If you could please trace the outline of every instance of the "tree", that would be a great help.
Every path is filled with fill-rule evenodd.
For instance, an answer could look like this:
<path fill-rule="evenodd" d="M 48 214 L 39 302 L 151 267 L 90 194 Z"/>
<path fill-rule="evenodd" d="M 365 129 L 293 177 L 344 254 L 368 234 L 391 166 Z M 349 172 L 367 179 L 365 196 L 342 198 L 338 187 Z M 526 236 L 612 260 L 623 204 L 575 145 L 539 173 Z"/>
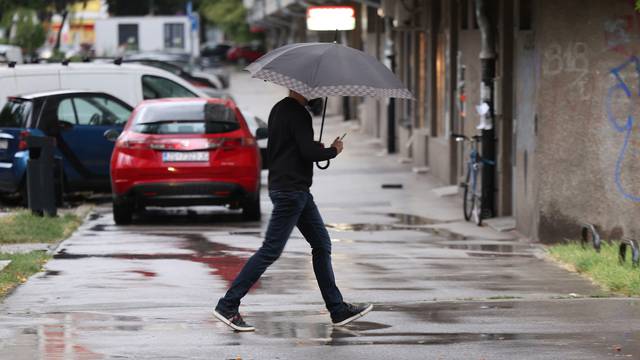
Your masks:
<path fill-rule="evenodd" d="M 259 37 L 249 31 L 249 26 L 246 19 L 247 15 L 246 10 L 241 0 L 202 0 L 199 9 L 200 13 L 204 18 L 220 28 L 229 37 L 233 40 L 240 42 L 247 42 Z"/>
<path fill-rule="evenodd" d="M 184 14 L 187 0 L 134 0 L 107 0 L 109 11 L 112 15 L 118 16 L 153 15 L 167 15 Z M 199 1 L 192 1 L 193 3 L 197 3 Z"/>
<path fill-rule="evenodd" d="M 14 27 L 15 31 L 10 41 L 11 44 L 21 47 L 26 54 L 33 55 L 36 49 L 42 46 L 46 38 L 45 30 L 38 20 L 35 11 L 27 8 L 20 8 L 10 12 L 5 12 L 3 18 L 2 23 L 6 28 Z"/>

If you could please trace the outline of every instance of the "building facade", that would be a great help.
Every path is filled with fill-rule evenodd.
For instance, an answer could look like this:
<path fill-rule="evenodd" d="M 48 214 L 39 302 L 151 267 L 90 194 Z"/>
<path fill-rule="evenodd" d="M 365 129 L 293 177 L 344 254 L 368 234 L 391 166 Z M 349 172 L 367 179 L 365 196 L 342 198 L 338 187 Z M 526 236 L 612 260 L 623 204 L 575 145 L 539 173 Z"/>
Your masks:
<path fill-rule="evenodd" d="M 361 0 L 341 3 L 356 8 L 358 28 L 343 35 L 342 42 L 375 56 L 393 70 L 415 95 L 416 101 L 397 100 L 347 99 L 348 105 L 335 108 L 347 112 L 346 117 L 359 119 L 363 130 L 380 139 L 390 153 L 399 153 L 418 166 L 427 166 L 432 174 L 445 185 L 459 183 L 465 174 L 468 149 L 451 138 L 452 133 L 481 134 L 489 147 L 482 151 L 495 161 L 486 195 L 490 199 L 492 216 L 514 216 L 517 230 L 525 236 L 546 243 L 579 238 L 582 224 L 594 224 L 604 238 L 636 237 L 640 235 L 636 220 L 640 215 L 640 112 L 636 109 L 640 92 L 640 17 L 631 0 L 561 0 Z M 332 41 L 325 35 L 304 30 L 305 8 L 312 5 L 322 5 L 324 1 L 244 0 L 249 10 L 249 20 L 267 29 L 271 47 L 297 41 Z M 492 130 L 477 130 L 488 118 L 492 126 Z M 479 114 L 483 101 L 489 105 L 489 115 Z"/>

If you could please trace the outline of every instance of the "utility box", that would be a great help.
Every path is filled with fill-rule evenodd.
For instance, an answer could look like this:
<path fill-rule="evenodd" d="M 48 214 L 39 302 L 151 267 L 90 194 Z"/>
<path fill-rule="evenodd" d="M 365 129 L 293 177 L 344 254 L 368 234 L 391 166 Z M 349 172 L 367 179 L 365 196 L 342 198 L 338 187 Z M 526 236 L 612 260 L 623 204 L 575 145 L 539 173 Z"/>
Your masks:
<path fill-rule="evenodd" d="M 55 164 L 54 160 L 55 138 L 43 136 L 27 136 L 26 141 L 29 152 L 29 157 L 27 165 L 27 186 L 28 208 L 35 214 L 52 216 L 57 216 L 56 197 Z"/>

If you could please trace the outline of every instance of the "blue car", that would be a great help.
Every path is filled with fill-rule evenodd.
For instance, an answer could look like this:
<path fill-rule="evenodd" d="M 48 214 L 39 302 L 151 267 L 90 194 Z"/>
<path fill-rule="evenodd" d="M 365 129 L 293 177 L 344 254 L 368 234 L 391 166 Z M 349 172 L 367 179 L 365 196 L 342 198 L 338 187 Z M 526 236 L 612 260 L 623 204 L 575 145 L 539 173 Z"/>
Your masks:
<path fill-rule="evenodd" d="M 49 92 L 10 97 L 0 113 L 0 194 L 25 193 L 27 160 L 29 156 L 25 139 L 29 136 L 50 136 L 56 138 L 56 149 L 55 156 L 62 168 L 57 170 L 57 178 L 66 192 L 77 191 L 110 191 L 109 166 L 115 138 L 122 130 L 132 111 L 132 107 L 115 97 L 105 93 L 69 90 L 61 90 Z"/>

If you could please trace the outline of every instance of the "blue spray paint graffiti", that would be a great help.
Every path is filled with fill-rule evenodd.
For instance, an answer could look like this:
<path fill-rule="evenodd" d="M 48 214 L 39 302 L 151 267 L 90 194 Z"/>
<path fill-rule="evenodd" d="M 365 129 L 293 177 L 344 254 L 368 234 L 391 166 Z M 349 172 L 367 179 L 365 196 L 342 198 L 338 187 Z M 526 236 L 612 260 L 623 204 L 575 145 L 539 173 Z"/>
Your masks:
<path fill-rule="evenodd" d="M 636 202 L 640 202 L 640 194 L 634 193 L 632 190 L 626 189 L 622 181 L 623 162 L 628 154 L 630 139 L 633 133 L 633 129 L 635 125 L 635 120 L 632 113 L 632 109 L 633 103 L 639 100 L 633 96 L 640 97 L 640 93 L 634 95 L 628 83 L 624 79 L 621 73 L 626 70 L 630 70 L 636 75 L 635 78 L 638 83 L 638 89 L 640 89 L 640 59 L 635 56 L 631 56 L 627 61 L 610 71 L 615 78 L 617 83 L 609 88 L 605 104 L 608 119 L 616 132 L 620 133 L 624 133 L 624 141 L 617 160 L 615 170 L 615 183 L 618 190 L 624 198 Z M 626 119 L 618 119 L 613 110 L 613 100 L 623 100 L 626 99 L 629 106 Z M 617 98 L 617 96 L 625 96 L 622 98 Z"/>

